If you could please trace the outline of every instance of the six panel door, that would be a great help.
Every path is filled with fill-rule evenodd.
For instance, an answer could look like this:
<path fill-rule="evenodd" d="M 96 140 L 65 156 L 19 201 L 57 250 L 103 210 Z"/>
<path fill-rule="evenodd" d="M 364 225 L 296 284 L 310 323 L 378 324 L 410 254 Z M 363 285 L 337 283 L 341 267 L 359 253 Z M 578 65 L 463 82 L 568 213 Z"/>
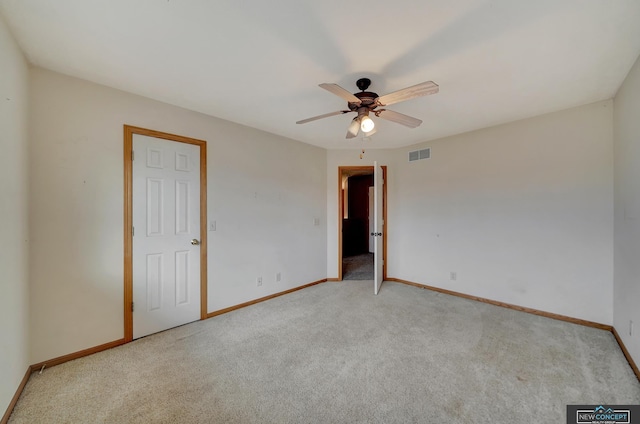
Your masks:
<path fill-rule="evenodd" d="M 133 339 L 138 338 L 200 319 L 200 146 L 135 134 L 133 138 L 133 247 L 132 254 L 133 276 Z"/>

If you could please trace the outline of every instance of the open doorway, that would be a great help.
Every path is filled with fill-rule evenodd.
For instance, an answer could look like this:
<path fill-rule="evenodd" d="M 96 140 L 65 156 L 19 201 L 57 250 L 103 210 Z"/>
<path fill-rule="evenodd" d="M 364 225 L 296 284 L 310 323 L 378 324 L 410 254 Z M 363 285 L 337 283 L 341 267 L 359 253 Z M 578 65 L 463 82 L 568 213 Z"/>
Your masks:
<path fill-rule="evenodd" d="M 373 227 L 373 206 L 374 170 L 373 166 L 360 166 L 356 167 L 339 167 L 339 204 L 338 265 L 338 280 L 374 280 L 374 245 L 375 241 L 372 235 L 375 231 Z M 386 223 L 386 183 L 383 187 L 383 221 Z M 383 230 L 383 261 L 386 256 L 386 225 L 384 225 Z M 383 276 L 386 276 L 386 263 L 383 263 Z M 384 179 L 386 173 L 386 167 L 382 167 Z"/>

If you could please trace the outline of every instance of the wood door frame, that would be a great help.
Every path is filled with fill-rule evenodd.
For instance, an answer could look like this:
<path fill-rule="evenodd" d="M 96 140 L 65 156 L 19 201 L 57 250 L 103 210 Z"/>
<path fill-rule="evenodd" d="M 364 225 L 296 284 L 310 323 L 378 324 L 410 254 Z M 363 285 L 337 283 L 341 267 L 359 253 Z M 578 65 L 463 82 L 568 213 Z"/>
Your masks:
<path fill-rule="evenodd" d="M 199 146 L 200 150 L 200 271 L 200 320 L 207 319 L 207 164 L 206 141 L 128 125 L 124 124 L 124 147 L 123 151 L 124 173 L 124 304 L 124 341 L 129 342 L 133 340 L 133 313 L 132 309 L 133 295 L 133 265 L 132 261 L 133 241 L 133 159 L 132 155 L 133 141 L 133 135 L 136 134 Z"/>
<path fill-rule="evenodd" d="M 338 209 L 338 272 L 337 281 L 343 281 L 343 269 L 342 265 L 343 259 L 343 232 L 344 206 L 344 200 L 342 184 L 342 178 L 345 171 L 371 171 L 372 175 L 374 171 L 374 166 L 338 166 Z M 379 165 L 382 169 L 383 173 L 382 177 L 383 181 L 382 196 L 383 222 L 383 250 L 382 254 L 383 260 L 383 280 L 387 279 L 387 190 L 387 166 Z"/>

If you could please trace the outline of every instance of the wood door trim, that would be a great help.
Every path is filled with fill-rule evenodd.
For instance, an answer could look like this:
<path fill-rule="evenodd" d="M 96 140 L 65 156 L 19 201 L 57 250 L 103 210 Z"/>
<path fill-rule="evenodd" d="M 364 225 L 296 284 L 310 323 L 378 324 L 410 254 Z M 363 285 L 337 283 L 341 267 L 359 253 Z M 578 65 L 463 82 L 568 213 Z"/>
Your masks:
<path fill-rule="evenodd" d="M 208 253 L 208 235 L 207 214 L 207 148 L 206 141 L 201 141 L 200 148 L 200 241 L 200 274 L 201 278 L 200 285 L 200 320 L 207 319 L 208 299 L 208 279 L 207 275 L 208 269 L 207 265 Z"/>
<path fill-rule="evenodd" d="M 343 277 L 342 261 L 343 261 L 343 231 L 344 205 L 342 183 L 343 171 L 374 171 L 374 166 L 339 166 L 338 169 L 338 220 L 338 274 L 337 278 L 329 278 L 328 281 L 342 281 Z M 387 278 L 387 184 L 387 166 L 380 165 L 383 172 L 383 196 L 382 200 L 383 218 L 383 280 Z"/>
<path fill-rule="evenodd" d="M 206 141 L 128 125 L 124 124 L 124 146 L 123 150 L 124 172 L 124 285 L 124 297 L 123 301 L 124 315 L 124 341 L 129 342 L 133 340 L 133 314 L 131 310 L 133 295 L 132 257 L 133 241 L 132 229 L 133 221 L 133 180 L 132 157 L 133 135 L 136 134 L 199 146 L 200 150 L 200 238 L 201 242 L 200 253 L 200 319 L 207 319 L 207 162 Z"/>
<path fill-rule="evenodd" d="M 381 166 L 383 173 L 383 196 L 382 200 L 383 218 L 383 281 L 387 279 L 387 166 Z"/>

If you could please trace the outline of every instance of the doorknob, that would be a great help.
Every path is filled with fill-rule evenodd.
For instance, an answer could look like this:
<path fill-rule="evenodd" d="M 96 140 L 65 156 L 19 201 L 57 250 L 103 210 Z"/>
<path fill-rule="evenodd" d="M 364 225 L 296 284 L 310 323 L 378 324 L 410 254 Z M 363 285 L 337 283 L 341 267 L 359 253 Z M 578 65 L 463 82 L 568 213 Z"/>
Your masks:
<path fill-rule="evenodd" d="M 200 241 L 196 239 L 192 239 L 191 242 L 192 245 L 199 245 L 200 243 Z"/>

